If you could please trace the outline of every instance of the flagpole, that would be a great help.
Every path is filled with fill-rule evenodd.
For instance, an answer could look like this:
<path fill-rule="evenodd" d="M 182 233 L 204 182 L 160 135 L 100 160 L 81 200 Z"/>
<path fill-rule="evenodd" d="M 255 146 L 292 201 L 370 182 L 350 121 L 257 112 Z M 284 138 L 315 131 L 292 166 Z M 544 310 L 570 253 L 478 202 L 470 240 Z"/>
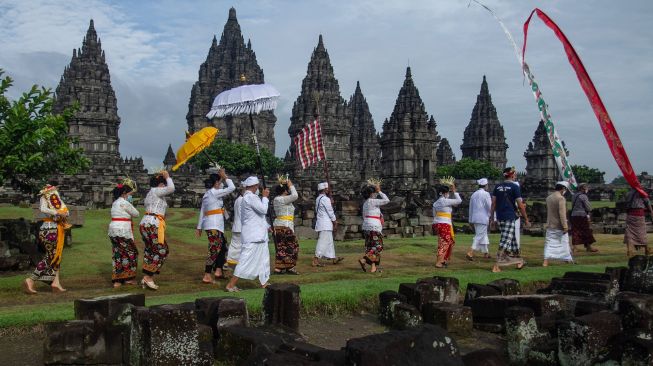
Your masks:
<path fill-rule="evenodd" d="M 255 125 L 253 119 L 252 113 L 249 113 L 249 118 L 250 124 L 252 131 L 252 135 L 254 142 L 256 150 L 257 156 L 257 162 L 259 173 L 261 176 L 263 189 L 267 188 L 266 187 L 265 177 L 263 171 L 261 154 L 260 153 L 260 149 L 257 137 Z"/>

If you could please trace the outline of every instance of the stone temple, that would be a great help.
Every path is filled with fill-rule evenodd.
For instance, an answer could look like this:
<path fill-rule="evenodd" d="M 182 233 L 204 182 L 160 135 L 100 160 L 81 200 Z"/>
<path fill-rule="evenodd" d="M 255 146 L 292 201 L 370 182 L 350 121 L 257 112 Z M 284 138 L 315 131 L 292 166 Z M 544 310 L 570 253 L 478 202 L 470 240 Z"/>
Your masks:
<path fill-rule="evenodd" d="M 524 154 L 526 161 L 526 176 L 524 185 L 528 192 L 534 194 L 541 192 L 545 193 L 554 187 L 556 182 L 560 180 L 561 176 L 556 164 L 551 147 L 543 121 L 541 119 L 535 131 L 533 138 Z"/>
<path fill-rule="evenodd" d="M 241 29 L 236 17 L 236 10 L 231 8 L 219 42 L 214 37 L 205 62 L 201 64 L 198 74 L 198 80 L 192 87 L 188 113 L 186 117 L 189 131 L 193 132 L 210 125 L 217 127 L 220 131 L 219 137 L 224 138 L 232 142 L 252 144 L 250 123 L 247 115 L 228 116 L 224 118 L 217 118 L 210 121 L 206 118 L 215 97 L 223 91 L 245 84 L 260 84 L 265 82 L 263 70 L 258 64 L 250 40 L 245 44 Z M 275 149 L 274 129 L 276 118 L 273 112 L 267 111 L 253 116 L 260 146 L 274 153 Z"/>
<path fill-rule="evenodd" d="M 365 181 L 370 178 L 376 178 L 380 177 L 380 161 L 381 163 L 380 137 L 377 133 L 374 125 L 374 121 L 370 112 L 369 107 L 360 87 L 360 82 L 357 83 L 355 91 L 350 100 L 348 105 L 351 112 L 352 126 L 350 147 L 351 145 L 351 154 L 356 171 L 360 174 L 360 181 Z"/>
<path fill-rule="evenodd" d="M 436 154 L 437 158 L 437 166 L 443 166 L 455 164 L 456 160 L 455 155 L 448 141 L 446 138 L 442 138 L 437 150 Z"/>
<path fill-rule="evenodd" d="M 351 142 L 352 132 L 352 122 L 350 109 L 340 93 L 339 83 L 335 77 L 328 53 L 324 45 L 322 35 L 320 35 L 309 62 L 306 75 L 302 82 L 301 92 L 293 106 L 290 125 L 288 131 L 291 141 L 290 151 L 286 156 L 286 168 L 293 178 L 304 185 L 315 189 L 317 183 L 326 179 L 323 169 L 324 161 L 304 170 L 296 157 L 296 148 L 293 139 L 306 124 L 314 120 L 319 105 L 319 117 L 327 161 L 328 160 L 330 179 L 335 190 L 360 180 L 360 173 L 356 168 L 352 158 Z"/>
<path fill-rule="evenodd" d="M 496 169 L 503 169 L 507 162 L 506 153 L 508 146 L 505 141 L 504 130 L 499 121 L 496 109 L 492 103 L 491 97 L 485 75 L 483 77 L 480 93 L 477 97 L 477 101 L 473 109 L 470 121 L 464 132 L 463 144 L 461 146 L 462 154 L 462 158 L 468 158 L 490 162 Z"/>
<path fill-rule="evenodd" d="M 398 190 L 423 190 L 427 184 L 433 184 L 437 161 L 436 153 L 440 139 L 436 130 L 436 122 L 432 115 L 429 119 L 423 102 L 413 81 L 410 67 L 408 67 L 403 85 L 400 90 L 392 113 L 389 119 L 385 119 L 381 141 L 382 159 L 381 163 L 383 179 L 393 183 L 394 188 Z"/>

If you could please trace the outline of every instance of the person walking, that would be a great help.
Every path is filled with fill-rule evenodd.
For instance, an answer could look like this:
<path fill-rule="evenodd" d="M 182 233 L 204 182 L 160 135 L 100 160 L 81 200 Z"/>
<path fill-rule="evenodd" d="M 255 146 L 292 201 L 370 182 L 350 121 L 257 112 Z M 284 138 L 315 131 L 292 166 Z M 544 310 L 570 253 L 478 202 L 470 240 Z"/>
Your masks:
<path fill-rule="evenodd" d="M 489 258 L 489 241 L 488 230 L 492 201 L 491 194 L 487 191 L 488 187 L 488 179 L 482 178 L 477 181 L 478 189 L 470 197 L 468 220 L 470 224 L 474 227 L 475 234 L 470 248 L 466 254 L 466 258 L 472 262 L 474 259 L 474 252 L 477 251 L 483 254 L 485 258 Z"/>

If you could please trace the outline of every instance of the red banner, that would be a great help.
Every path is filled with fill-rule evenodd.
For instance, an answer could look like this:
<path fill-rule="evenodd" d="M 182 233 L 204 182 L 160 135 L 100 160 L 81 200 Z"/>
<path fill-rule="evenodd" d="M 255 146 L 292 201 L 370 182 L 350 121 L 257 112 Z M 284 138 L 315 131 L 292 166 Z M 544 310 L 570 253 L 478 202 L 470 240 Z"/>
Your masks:
<path fill-rule="evenodd" d="M 597 118 L 605 138 L 616 162 L 630 186 L 635 189 L 642 195 L 647 198 L 648 194 L 643 189 L 630 162 L 626 152 L 612 121 L 597 91 L 580 58 L 567 38 L 558 26 L 543 12 L 537 8 L 532 11 L 524 25 L 524 42 L 522 50 L 522 60 L 525 60 L 527 38 L 529 23 L 534 13 L 552 30 L 553 30 L 558 39 L 562 42 L 569 61 L 576 74 L 581 86 L 587 97 Z"/>
<path fill-rule="evenodd" d="M 294 139 L 297 157 L 302 165 L 302 169 L 317 163 L 319 161 L 325 159 L 325 153 L 322 140 L 321 128 L 318 120 L 316 119 L 301 130 Z"/>

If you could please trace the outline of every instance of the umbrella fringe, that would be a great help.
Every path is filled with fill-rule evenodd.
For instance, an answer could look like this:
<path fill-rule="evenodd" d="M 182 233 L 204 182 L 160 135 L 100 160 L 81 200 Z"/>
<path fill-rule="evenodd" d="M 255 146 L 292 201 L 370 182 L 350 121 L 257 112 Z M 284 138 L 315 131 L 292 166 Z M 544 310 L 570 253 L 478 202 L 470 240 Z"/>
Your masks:
<path fill-rule="evenodd" d="M 273 110 L 277 107 L 277 96 L 274 97 L 264 98 L 253 101 L 241 102 L 217 106 L 214 106 L 206 116 L 209 119 L 222 117 L 226 115 L 247 114 L 252 113 L 257 114 L 262 111 Z"/>

